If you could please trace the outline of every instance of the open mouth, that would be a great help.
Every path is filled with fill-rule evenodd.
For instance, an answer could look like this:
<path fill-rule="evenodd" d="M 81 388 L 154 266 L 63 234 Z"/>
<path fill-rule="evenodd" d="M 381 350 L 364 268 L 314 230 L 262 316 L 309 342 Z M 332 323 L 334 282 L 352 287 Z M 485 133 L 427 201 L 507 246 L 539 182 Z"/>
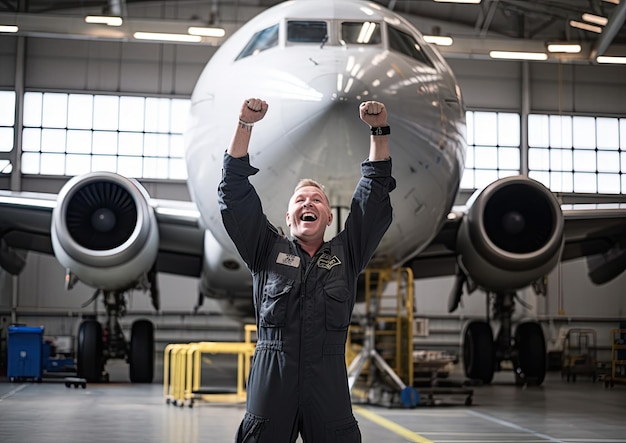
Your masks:
<path fill-rule="evenodd" d="M 317 216 L 315 214 L 311 213 L 305 213 L 299 218 L 303 221 L 308 222 L 313 222 L 317 220 Z"/>

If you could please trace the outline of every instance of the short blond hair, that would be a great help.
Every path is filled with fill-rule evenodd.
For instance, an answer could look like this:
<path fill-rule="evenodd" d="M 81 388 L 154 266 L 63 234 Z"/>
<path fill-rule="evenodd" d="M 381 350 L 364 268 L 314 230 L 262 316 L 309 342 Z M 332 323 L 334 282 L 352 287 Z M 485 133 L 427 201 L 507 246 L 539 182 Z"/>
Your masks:
<path fill-rule="evenodd" d="M 323 185 L 317 181 L 313 179 L 308 178 L 304 178 L 299 180 L 299 181 L 294 189 L 294 194 L 301 188 L 309 186 L 312 186 L 317 188 L 321 190 L 323 194 L 326 199 L 327 204 L 330 206 L 330 201 Z"/>

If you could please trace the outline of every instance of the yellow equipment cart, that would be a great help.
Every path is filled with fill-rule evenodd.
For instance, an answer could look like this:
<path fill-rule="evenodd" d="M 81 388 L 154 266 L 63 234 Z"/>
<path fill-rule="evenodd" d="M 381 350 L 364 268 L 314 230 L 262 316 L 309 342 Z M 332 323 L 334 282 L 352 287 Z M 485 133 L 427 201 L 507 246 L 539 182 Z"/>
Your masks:
<path fill-rule="evenodd" d="M 576 382 L 577 376 L 583 375 L 590 376 L 595 383 L 597 376 L 597 358 L 596 360 L 597 344 L 596 331 L 593 329 L 573 328 L 568 331 L 564 341 L 562 359 L 561 376 L 568 381 Z"/>

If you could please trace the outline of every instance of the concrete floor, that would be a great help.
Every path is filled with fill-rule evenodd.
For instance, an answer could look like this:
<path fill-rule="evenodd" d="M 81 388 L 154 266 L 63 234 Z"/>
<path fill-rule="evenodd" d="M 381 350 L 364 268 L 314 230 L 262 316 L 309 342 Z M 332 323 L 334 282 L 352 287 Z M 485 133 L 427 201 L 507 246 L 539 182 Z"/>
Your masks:
<path fill-rule="evenodd" d="M 608 443 L 626 442 L 626 386 L 619 385 L 607 390 L 602 383 L 582 378 L 574 384 L 561 380 L 560 374 L 550 373 L 542 387 L 517 388 L 512 384 L 512 373 L 498 373 L 493 385 L 474 388 L 473 406 L 463 406 L 464 397 L 441 398 L 444 404 L 406 409 L 361 405 L 355 407 L 355 415 L 359 421 L 364 443 L 432 442 L 437 443 L 521 442 Z M 86 389 L 66 388 L 61 380 L 45 380 L 41 383 L 10 383 L 0 379 L 0 443 L 83 443 L 87 442 L 164 443 L 232 443 L 235 431 L 244 413 L 244 406 L 240 404 L 212 404 L 197 401 L 193 409 L 166 404 L 161 381 L 148 385 L 132 385 L 127 381 L 123 365 L 111 371 L 111 382 L 107 384 L 88 384 Z"/>

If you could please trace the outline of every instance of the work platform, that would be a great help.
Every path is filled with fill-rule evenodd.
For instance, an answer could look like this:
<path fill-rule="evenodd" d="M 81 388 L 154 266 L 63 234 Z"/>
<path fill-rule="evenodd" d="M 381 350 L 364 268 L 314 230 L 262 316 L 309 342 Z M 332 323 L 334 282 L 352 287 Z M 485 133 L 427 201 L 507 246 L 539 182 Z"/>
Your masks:
<path fill-rule="evenodd" d="M 416 349 L 413 338 L 415 306 L 413 287 L 413 274 L 411 268 L 385 269 L 368 268 L 364 272 L 364 306 L 362 312 L 353 314 L 353 322 L 359 322 L 350 326 L 346 348 L 346 358 L 348 381 L 353 403 L 374 404 L 390 407 L 400 406 L 410 408 L 422 405 L 451 404 L 473 405 L 473 389 L 460 382 L 445 381 L 441 382 L 438 376 L 452 361 L 439 352 Z"/>

